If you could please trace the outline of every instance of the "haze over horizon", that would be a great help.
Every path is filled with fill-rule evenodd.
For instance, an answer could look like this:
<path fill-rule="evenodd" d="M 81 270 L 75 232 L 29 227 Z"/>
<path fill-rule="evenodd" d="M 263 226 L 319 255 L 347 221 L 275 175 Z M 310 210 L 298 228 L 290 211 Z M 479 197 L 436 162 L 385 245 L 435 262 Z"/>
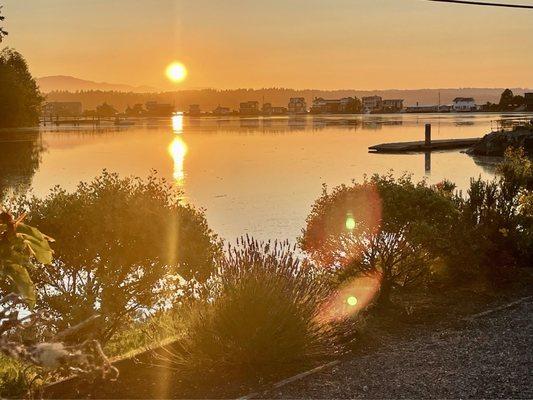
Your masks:
<path fill-rule="evenodd" d="M 304 0 L 257 2 L 230 0 L 224 2 L 164 0 L 136 1 L 119 0 L 112 2 L 101 0 L 74 2 L 66 0 L 34 0 L 27 2 L 4 0 L 5 27 L 10 34 L 3 44 L 17 49 L 26 57 L 34 76 L 66 75 L 87 80 L 142 86 L 151 86 L 165 90 L 204 88 L 226 89 L 283 87 L 298 89 L 342 89 L 375 90 L 385 89 L 533 87 L 533 40 L 532 11 L 442 4 L 416 0 L 331 0 L 336 4 L 319 0 Z M 171 83 L 165 76 L 165 67 L 175 60 L 181 61 L 188 68 L 188 76 L 182 83 Z M 532 5 L 533 1 L 520 1 Z"/>

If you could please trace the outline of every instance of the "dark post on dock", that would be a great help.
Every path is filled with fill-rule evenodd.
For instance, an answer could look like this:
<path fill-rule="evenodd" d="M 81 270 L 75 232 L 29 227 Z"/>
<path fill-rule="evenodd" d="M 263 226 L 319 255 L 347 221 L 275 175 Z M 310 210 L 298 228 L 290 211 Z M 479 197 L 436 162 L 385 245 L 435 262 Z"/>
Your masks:
<path fill-rule="evenodd" d="M 431 124 L 426 124 L 425 127 L 425 146 L 429 147 L 430 145 L 431 147 Z"/>

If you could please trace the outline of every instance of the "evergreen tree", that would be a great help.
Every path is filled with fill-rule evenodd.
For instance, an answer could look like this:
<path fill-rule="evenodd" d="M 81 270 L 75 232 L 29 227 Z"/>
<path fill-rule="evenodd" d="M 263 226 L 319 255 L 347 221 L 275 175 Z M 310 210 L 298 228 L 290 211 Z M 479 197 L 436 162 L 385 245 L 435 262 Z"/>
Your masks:
<path fill-rule="evenodd" d="M 0 53 L 0 128 L 13 127 L 33 126 L 38 125 L 41 104 L 44 99 L 40 92 L 35 80 L 31 75 L 28 69 L 28 65 L 22 55 L 13 49 L 9 48 L 4 48 Z"/>

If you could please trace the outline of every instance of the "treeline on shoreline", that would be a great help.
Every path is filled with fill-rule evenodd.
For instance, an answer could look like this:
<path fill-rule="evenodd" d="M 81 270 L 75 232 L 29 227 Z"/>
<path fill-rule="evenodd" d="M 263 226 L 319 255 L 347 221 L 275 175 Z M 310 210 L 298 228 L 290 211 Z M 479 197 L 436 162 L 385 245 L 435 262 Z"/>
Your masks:
<path fill-rule="evenodd" d="M 176 109 L 187 110 L 191 104 L 200 104 L 203 111 L 210 111 L 220 106 L 238 110 L 240 102 L 249 101 L 267 102 L 275 106 L 286 106 L 291 97 L 305 97 L 307 104 L 312 104 L 312 100 L 316 97 L 331 98 L 354 97 L 361 98 L 365 96 L 377 95 L 386 98 L 401 98 L 405 100 L 405 104 L 437 104 L 440 91 L 442 104 L 451 103 L 454 98 L 467 94 L 475 97 L 479 104 L 499 102 L 503 88 L 491 89 L 430 89 L 362 91 L 358 90 L 299 90 L 280 88 L 269 88 L 267 89 L 242 89 L 226 90 L 204 89 L 154 93 L 134 93 L 107 91 L 78 91 L 74 92 L 60 91 L 51 92 L 46 94 L 46 101 L 57 101 L 66 102 L 77 101 L 81 102 L 84 109 L 94 109 L 103 103 L 111 104 L 119 111 L 125 110 L 128 106 L 132 107 L 136 104 L 144 104 L 149 101 L 172 104 Z M 512 91 L 516 94 L 523 94 L 526 90 L 513 87 Z"/>

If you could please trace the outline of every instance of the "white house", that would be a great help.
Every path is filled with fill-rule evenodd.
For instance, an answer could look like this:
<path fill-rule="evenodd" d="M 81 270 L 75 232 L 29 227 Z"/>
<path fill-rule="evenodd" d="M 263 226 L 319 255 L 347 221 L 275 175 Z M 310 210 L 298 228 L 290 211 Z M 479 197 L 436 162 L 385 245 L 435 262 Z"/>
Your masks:
<path fill-rule="evenodd" d="M 362 104 L 364 112 L 367 113 L 374 111 L 378 111 L 382 109 L 383 105 L 383 101 L 382 97 L 378 96 L 369 96 L 365 97 L 362 97 Z"/>
<path fill-rule="evenodd" d="M 468 97 L 458 97 L 453 100 L 453 106 L 452 104 L 453 111 L 460 112 L 464 112 L 475 111 L 477 110 L 477 106 L 475 102 L 474 98 Z"/>

